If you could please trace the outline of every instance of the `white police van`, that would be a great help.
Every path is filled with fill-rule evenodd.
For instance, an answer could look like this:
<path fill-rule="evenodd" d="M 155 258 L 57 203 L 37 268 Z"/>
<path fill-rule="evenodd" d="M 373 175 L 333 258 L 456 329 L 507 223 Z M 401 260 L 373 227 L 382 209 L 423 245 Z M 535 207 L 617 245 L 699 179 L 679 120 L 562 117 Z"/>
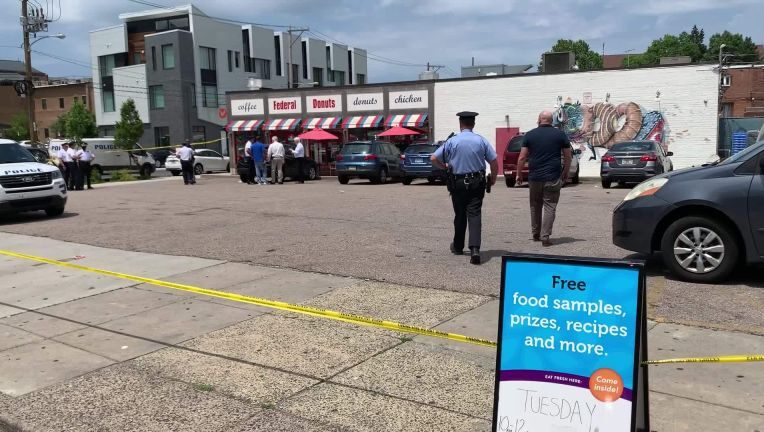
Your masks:
<path fill-rule="evenodd" d="M 28 211 L 44 210 L 48 216 L 60 216 L 64 211 L 67 200 L 67 191 L 61 172 L 54 166 L 47 164 L 39 163 L 32 154 L 15 141 L 0 139 L 0 213 L 14 213 Z"/>
<path fill-rule="evenodd" d="M 124 169 L 135 169 L 139 170 L 141 176 L 148 177 L 156 170 L 156 166 L 155 161 L 151 155 L 139 145 L 135 144 L 133 150 L 128 151 L 119 149 L 115 145 L 113 137 L 106 137 L 102 138 L 83 138 L 82 141 L 88 144 L 88 150 L 96 157 L 92 165 L 92 169 L 98 171 L 101 176 L 107 171 L 112 171 Z M 71 140 L 53 139 L 48 146 L 49 153 L 51 157 L 56 157 L 59 150 L 61 150 L 61 144 L 71 142 Z"/>

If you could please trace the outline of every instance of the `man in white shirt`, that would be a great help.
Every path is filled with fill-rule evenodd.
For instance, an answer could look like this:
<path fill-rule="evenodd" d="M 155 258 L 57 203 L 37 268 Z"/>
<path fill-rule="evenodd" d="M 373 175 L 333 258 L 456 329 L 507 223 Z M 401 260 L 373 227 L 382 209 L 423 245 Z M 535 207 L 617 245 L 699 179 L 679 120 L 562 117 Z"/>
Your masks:
<path fill-rule="evenodd" d="M 273 184 L 283 184 L 283 170 L 285 154 L 285 146 L 279 141 L 277 136 L 272 137 L 272 142 L 267 151 L 267 160 L 271 162 L 272 180 Z"/>
<path fill-rule="evenodd" d="M 294 143 L 295 141 L 295 148 L 293 152 L 296 161 L 297 167 L 297 179 L 298 183 L 303 184 L 304 182 L 304 170 L 305 150 L 300 138 L 296 137 Z"/>
<path fill-rule="evenodd" d="M 86 182 L 87 185 L 87 189 L 92 189 L 90 176 L 91 172 L 91 164 L 95 157 L 87 148 L 88 143 L 84 142 L 81 145 L 81 149 L 77 151 L 75 157 L 77 161 L 79 174 L 76 184 L 76 190 L 83 190 Z"/>
<path fill-rule="evenodd" d="M 77 177 L 77 172 L 75 160 L 76 152 L 70 147 L 68 142 L 62 143 L 62 148 L 57 152 L 57 156 L 60 162 L 63 166 L 64 181 L 65 181 L 68 190 L 74 190 Z"/>
<path fill-rule="evenodd" d="M 192 185 L 196 183 L 193 169 L 194 155 L 194 151 L 191 147 L 190 142 L 186 140 L 181 148 L 177 150 L 177 154 L 179 159 L 180 159 L 183 175 L 184 184 L 187 185 L 191 184 Z"/>

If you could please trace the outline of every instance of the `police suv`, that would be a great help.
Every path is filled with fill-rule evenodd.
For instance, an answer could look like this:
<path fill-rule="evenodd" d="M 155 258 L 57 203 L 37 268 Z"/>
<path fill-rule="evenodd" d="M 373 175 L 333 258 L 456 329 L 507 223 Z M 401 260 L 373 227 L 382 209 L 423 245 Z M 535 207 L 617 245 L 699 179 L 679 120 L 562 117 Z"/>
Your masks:
<path fill-rule="evenodd" d="M 0 139 L 0 213 L 12 213 L 28 211 L 44 210 L 48 216 L 54 217 L 63 214 L 67 198 L 66 186 L 61 173 L 56 167 L 48 164 L 39 163 L 31 153 L 16 142 L 11 140 Z"/>

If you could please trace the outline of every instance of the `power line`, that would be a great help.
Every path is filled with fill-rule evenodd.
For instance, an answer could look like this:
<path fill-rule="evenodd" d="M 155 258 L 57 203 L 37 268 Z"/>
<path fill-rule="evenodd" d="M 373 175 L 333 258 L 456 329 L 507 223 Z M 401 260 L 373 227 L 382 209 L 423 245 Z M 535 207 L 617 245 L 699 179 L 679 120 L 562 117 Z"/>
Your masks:
<path fill-rule="evenodd" d="M 193 13 L 193 11 L 188 11 L 191 15 L 203 17 L 231 23 L 249 25 L 255 25 L 265 27 L 288 28 L 290 25 L 270 24 L 249 22 L 236 20 L 232 19 L 213 16 L 202 14 Z M 148 0 L 126 0 L 133 3 L 171 11 L 176 11 L 177 8 L 163 5 L 147 1 Z"/>

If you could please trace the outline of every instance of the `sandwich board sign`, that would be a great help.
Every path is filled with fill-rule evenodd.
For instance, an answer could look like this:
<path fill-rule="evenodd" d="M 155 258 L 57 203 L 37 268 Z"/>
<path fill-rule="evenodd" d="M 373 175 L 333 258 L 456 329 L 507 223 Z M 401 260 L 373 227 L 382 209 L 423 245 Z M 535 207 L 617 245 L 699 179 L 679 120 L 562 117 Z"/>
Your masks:
<path fill-rule="evenodd" d="M 645 264 L 641 261 L 613 260 L 521 254 L 512 254 L 503 258 L 499 324 L 499 333 L 494 396 L 493 430 L 497 432 L 626 432 L 649 431 L 647 368 L 640 365 L 646 358 Z"/>

